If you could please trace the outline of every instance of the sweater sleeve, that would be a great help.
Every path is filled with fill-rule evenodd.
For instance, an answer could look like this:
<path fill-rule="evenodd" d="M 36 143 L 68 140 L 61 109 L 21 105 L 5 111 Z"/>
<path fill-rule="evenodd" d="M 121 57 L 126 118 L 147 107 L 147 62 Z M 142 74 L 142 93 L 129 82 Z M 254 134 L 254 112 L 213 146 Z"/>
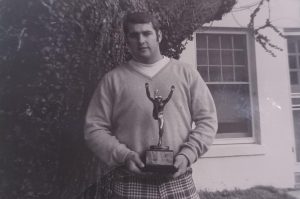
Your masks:
<path fill-rule="evenodd" d="M 124 144 L 120 143 L 116 137 L 113 134 L 111 130 L 112 128 L 111 115 L 112 117 L 113 101 L 112 94 L 107 76 L 104 76 L 100 82 L 97 88 L 94 93 L 89 105 L 86 116 L 84 130 L 84 137 L 86 142 L 88 146 L 95 154 L 101 160 L 109 166 L 115 166 L 123 164 L 128 154 L 131 150 L 127 148 Z"/>
<path fill-rule="evenodd" d="M 195 128 L 190 131 L 187 141 L 181 147 L 179 154 L 186 156 L 190 164 L 194 163 L 198 158 L 206 152 L 211 144 L 212 144 L 217 131 L 218 126 L 216 110 L 214 102 L 210 92 L 206 84 L 203 80 L 198 72 L 194 71 L 191 76 L 192 76 L 190 84 L 190 107 L 191 115 L 192 119 L 195 124 Z"/>

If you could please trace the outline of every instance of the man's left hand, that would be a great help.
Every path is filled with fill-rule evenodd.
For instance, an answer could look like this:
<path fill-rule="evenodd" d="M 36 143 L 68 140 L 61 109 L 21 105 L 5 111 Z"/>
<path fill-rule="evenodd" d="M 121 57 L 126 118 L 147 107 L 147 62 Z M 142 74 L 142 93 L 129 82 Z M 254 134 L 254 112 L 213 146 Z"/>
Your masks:
<path fill-rule="evenodd" d="M 175 178 L 178 177 L 186 172 L 188 167 L 188 163 L 189 163 L 187 158 L 183 155 L 180 154 L 176 156 L 175 159 L 174 167 L 177 169 L 177 172 L 173 174 L 174 179 Z"/>

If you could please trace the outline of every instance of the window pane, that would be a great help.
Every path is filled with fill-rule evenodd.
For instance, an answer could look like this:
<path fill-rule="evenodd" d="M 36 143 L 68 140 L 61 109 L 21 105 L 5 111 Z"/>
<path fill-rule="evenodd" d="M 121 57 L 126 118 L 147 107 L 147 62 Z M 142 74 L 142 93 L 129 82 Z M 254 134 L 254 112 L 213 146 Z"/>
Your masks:
<path fill-rule="evenodd" d="M 204 81 L 206 81 L 207 83 L 208 79 L 208 67 L 206 66 L 201 66 L 197 68 Z"/>
<path fill-rule="evenodd" d="M 290 72 L 290 76 L 291 84 L 294 85 L 299 84 L 298 73 L 299 72 Z"/>
<path fill-rule="evenodd" d="M 232 38 L 234 38 L 234 48 L 237 49 L 245 49 L 246 47 L 246 39 L 244 35 L 236 35 Z"/>
<path fill-rule="evenodd" d="M 288 57 L 290 73 L 290 79 L 291 89 L 292 93 L 300 93 L 300 37 L 298 36 L 289 36 L 287 37 L 288 51 Z"/>
<path fill-rule="evenodd" d="M 299 162 L 300 160 L 300 111 L 293 111 L 294 122 L 295 138 L 296 146 L 296 150 L 297 162 Z"/>
<path fill-rule="evenodd" d="M 220 51 L 218 50 L 209 50 L 209 65 L 220 65 Z"/>
<path fill-rule="evenodd" d="M 223 79 L 223 81 L 234 81 L 234 74 L 233 76 L 234 72 L 233 67 L 222 67 Z"/>
<path fill-rule="evenodd" d="M 219 123 L 219 127 L 221 130 L 220 129 L 219 134 L 222 133 L 234 133 L 247 132 L 251 131 L 251 128 L 249 129 L 251 123 L 250 122 L 252 121 L 246 120 L 241 120 L 237 122 L 221 122 Z M 232 135 L 229 137 L 237 137 Z"/>
<path fill-rule="evenodd" d="M 217 35 L 208 35 L 208 48 L 211 49 L 220 49 L 220 47 L 219 36 Z"/>
<path fill-rule="evenodd" d="M 197 50 L 197 64 L 200 65 L 207 65 L 208 63 L 207 55 L 207 51 L 205 50 Z"/>
<path fill-rule="evenodd" d="M 296 52 L 295 43 L 293 41 L 289 41 L 288 44 L 288 52 L 291 53 L 295 53 Z"/>
<path fill-rule="evenodd" d="M 236 67 L 235 70 L 235 77 L 236 81 L 247 82 L 248 82 L 248 72 L 247 67 Z"/>
<path fill-rule="evenodd" d="M 296 68 L 297 66 L 297 62 L 296 58 L 298 57 L 291 55 L 288 56 L 289 60 L 289 67 L 292 68 Z"/>
<path fill-rule="evenodd" d="M 295 105 L 300 105 L 300 98 L 292 98 L 292 104 Z"/>
<path fill-rule="evenodd" d="M 218 134 L 234 133 L 239 134 L 244 133 L 242 134 L 248 137 L 252 136 L 252 119 L 250 99 L 249 92 L 249 85 L 229 85 L 231 84 L 224 85 L 218 84 L 220 85 L 215 85 L 209 84 L 208 86 L 211 92 L 216 104 L 217 112 L 218 116 L 219 124 Z"/>
<path fill-rule="evenodd" d="M 232 37 L 229 35 L 222 35 L 221 38 L 221 48 L 224 49 L 232 49 Z"/>
<path fill-rule="evenodd" d="M 209 67 L 210 79 L 210 81 L 216 81 L 220 82 L 221 80 L 221 67 Z"/>
<path fill-rule="evenodd" d="M 245 52 L 243 51 L 236 51 L 234 52 L 235 60 L 235 65 L 246 65 L 246 59 Z"/>
<path fill-rule="evenodd" d="M 201 48 L 206 49 L 207 47 L 206 35 L 202 34 L 196 34 L 196 44 L 197 48 Z"/>
<path fill-rule="evenodd" d="M 233 65 L 233 55 L 232 51 L 231 51 L 225 50 L 227 51 L 221 51 L 222 57 L 222 65 Z"/>

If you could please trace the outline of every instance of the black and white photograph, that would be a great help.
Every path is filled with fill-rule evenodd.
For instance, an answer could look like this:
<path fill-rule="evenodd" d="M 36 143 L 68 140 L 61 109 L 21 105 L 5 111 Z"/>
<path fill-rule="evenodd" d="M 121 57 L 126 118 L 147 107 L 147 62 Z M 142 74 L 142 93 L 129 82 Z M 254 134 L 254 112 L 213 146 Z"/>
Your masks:
<path fill-rule="evenodd" d="M 0 199 L 300 199 L 300 0 L 0 0 Z"/>

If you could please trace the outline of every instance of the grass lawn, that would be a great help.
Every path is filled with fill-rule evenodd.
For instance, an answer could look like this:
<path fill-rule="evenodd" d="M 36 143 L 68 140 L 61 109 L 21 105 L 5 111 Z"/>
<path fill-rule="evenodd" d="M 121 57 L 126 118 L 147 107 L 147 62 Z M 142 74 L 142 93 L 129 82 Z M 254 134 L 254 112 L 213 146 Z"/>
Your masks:
<path fill-rule="evenodd" d="M 261 186 L 257 186 L 249 189 L 243 190 L 239 190 L 239 189 L 231 191 L 226 191 L 228 190 L 214 192 L 200 191 L 199 194 L 201 199 L 295 199 L 295 198 L 287 194 L 287 191 L 283 189 L 279 189 L 272 187 Z"/>

